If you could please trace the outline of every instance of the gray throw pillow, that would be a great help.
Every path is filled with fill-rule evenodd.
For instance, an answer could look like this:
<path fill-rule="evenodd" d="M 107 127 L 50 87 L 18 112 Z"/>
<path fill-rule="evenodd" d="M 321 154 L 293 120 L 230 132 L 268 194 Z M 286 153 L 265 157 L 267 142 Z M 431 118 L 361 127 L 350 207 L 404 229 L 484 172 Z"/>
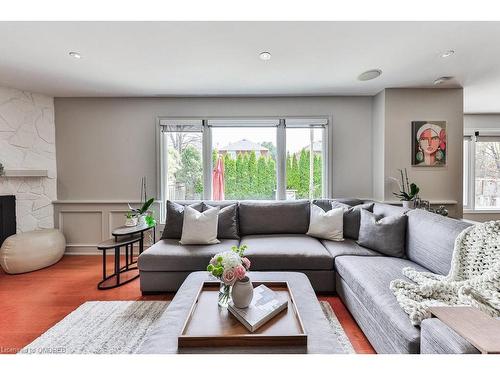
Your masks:
<path fill-rule="evenodd" d="M 407 220 L 407 216 L 401 215 L 382 217 L 363 209 L 361 212 L 361 217 L 358 244 L 365 247 L 379 252 L 386 255 L 396 257 L 404 257 L 405 253 L 405 241 Z"/>
<path fill-rule="evenodd" d="M 237 204 L 232 204 L 228 206 L 222 207 L 219 212 L 218 223 L 218 230 L 217 239 L 240 239 L 239 233 L 238 212 L 238 208 Z M 209 205 L 203 202 L 203 212 L 217 205 Z"/>
<path fill-rule="evenodd" d="M 343 230 L 344 238 L 350 238 L 356 240 L 358 239 L 360 229 L 361 211 L 363 209 L 370 211 L 373 209 L 374 203 L 369 203 L 353 206 L 336 201 L 332 201 L 331 204 L 332 208 L 338 208 L 340 207 L 344 209 L 343 226 Z"/>
<path fill-rule="evenodd" d="M 326 212 L 332 209 L 332 203 L 334 202 L 341 203 L 345 204 L 349 206 L 355 206 L 363 204 L 363 201 L 359 199 L 355 198 L 339 198 L 329 199 L 324 198 L 320 199 L 313 199 L 312 203 L 320 207 Z"/>
<path fill-rule="evenodd" d="M 185 205 L 176 203 L 171 201 L 167 200 L 166 207 L 166 222 L 165 227 L 162 234 L 162 239 L 180 239 L 182 235 L 184 212 Z M 188 205 L 201 213 L 203 210 L 203 202 L 200 202 Z"/>

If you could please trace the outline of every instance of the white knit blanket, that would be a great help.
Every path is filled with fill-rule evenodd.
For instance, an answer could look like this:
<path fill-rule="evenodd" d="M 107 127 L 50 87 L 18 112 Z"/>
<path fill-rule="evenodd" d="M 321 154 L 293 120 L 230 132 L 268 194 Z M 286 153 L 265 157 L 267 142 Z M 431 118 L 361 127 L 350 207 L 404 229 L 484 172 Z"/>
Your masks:
<path fill-rule="evenodd" d="M 450 273 L 446 276 L 439 275 L 428 272 L 419 272 L 409 267 L 403 269 L 403 275 L 416 283 L 414 283 L 399 279 L 391 282 L 390 287 L 400 305 L 408 315 L 413 325 L 419 325 L 423 319 L 430 317 L 429 306 L 473 306 L 495 317 L 500 317 L 500 221 L 491 221 L 466 228 L 457 238 L 455 242 Z"/>

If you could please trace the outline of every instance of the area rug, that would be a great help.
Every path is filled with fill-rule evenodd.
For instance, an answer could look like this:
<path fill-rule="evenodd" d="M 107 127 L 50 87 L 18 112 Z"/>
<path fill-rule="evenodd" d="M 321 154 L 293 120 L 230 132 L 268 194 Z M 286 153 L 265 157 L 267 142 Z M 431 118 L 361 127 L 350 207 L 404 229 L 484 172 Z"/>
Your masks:
<path fill-rule="evenodd" d="M 157 319 L 162 315 L 169 303 L 164 301 L 91 301 L 83 304 L 19 352 L 23 354 L 134 354 L 152 328 Z M 329 303 L 322 301 L 320 305 L 335 334 L 340 345 L 346 354 L 355 352 Z"/>
<path fill-rule="evenodd" d="M 324 301 L 320 301 L 320 304 L 325 315 L 336 337 L 338 342 L 343 349 L 345 354 L 354 354 L 355 351 L 345 332 L 340 323 L 331 306 L 328 302 Z"/>
<path fill-rule="evenodd" d="M 161 301 L 91 301 L 83 304 L 31 343 L 22 349 L 19 353 L 28 354 L 123 354 L 134 353 L 140 345 L 156 321 L 168 306 L 169 302 Z"/>

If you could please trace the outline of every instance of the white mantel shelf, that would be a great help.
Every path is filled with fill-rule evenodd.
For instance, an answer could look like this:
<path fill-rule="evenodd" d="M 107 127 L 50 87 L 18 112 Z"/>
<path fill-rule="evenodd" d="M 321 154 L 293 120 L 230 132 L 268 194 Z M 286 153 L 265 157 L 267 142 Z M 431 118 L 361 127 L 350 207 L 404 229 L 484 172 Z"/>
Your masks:
<path fill-rule="evenodd" d="M 4 177 L 48 177 L 48 170 L 23 169 L 13 170 L 15 169 L 7 169 L 4 171 L 4 175 L 1 176 Z"/>

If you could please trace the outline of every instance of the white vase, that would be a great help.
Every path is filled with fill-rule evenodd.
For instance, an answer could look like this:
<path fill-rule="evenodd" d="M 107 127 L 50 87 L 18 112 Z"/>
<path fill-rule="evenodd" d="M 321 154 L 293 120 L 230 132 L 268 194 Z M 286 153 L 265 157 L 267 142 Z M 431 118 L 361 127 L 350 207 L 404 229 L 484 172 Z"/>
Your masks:
<path fill-rule="evenodd" d="M 247 308 L 251 302 L 253 297 L 253 286 L 249 278 L 245 277 L 244 279 L 236 281 L 232 288 L 231 293 L 232 300 L 235 307 L 240 308 Z"/>

